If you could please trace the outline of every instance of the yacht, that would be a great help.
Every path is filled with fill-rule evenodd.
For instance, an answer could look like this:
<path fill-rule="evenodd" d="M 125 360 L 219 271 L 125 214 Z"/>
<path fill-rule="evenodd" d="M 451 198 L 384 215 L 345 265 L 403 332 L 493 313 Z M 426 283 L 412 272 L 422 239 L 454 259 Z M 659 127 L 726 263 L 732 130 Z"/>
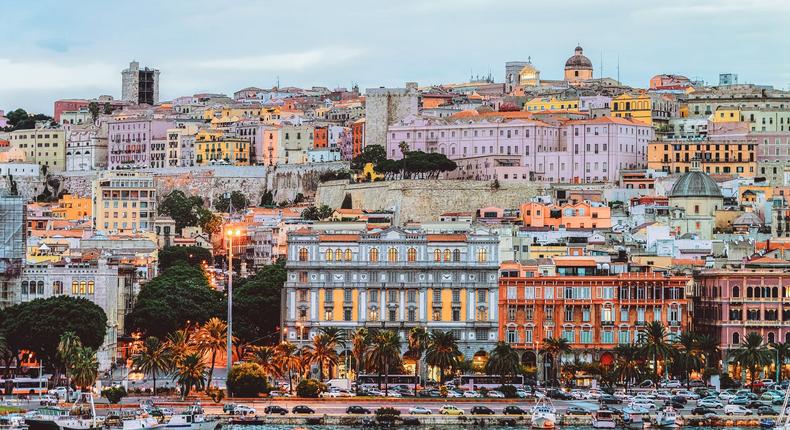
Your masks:
<path fill-rule="evenodd" d="M 107 417 L 104 422 L 106 429 L 115 430 L 144 430 L 157 429 L 165 427 L 163 423 L 155 417 L 150 415 L 144 411 L 137 411 L 140 413 L 125 414 L 110 416 Z"/>
<path fill-rule="evenodd" d="M 531 420 L 531 424 L 532 428 L 541 429 L 552 429 L 555 427 L 556 419 L 556 410 L 547 397 L 543 397 L 536 402 L 532 409 Z"/>
<path fill-rule="evenodd" d="M 168 429 L 193 430 L 215 430 L 219 424 L 219 421 L 215 419 L 208 419 L 205 414 L 200 404 L 194 404 L 182 413 L 174 414 L 163 428 Z"/>
<path fill-rule="evenodd" d="M 69 409 L 53 406 L 39 408 L 35 411 L 29 412 L 26 414 L 24 419 L 26 424 L 30 430 L 59 430 L 56 421 L 60 418 L 69 416 Z"/>
<path fill-rule="evenodd" d="M 790 415 L 787 414 L 788 402 L 790 398 L 790 389 L 787 389 L 779 417 L 776 420 L 774 430 L 790 430 Z"/>
<path fill-rule="evenodd" d="M 646 409 L 638 407 L 633 408 L 631 407 L 627 407 L 622 410 L 623 414 L 623 421 L 626 427 L 630 429 L 639 430 L 650 428 L 651 424 L 649 417 L 649 411 Z"/>
<path fill-rule="evenodd" d="M 611 410 L 605 409 L 600 409 L 591 413 L 592 417 L 592 424 L 593 428 L 612 429 L 616 427 L 613 415 Z"/>
<path fill-rule="evenodd" d="M 655 423 L 656 427 L 663 428 L 670 428 L 672 429 L 680 427 L 682 419 L 677 413 L 673 407 L 668 406 L 658 412 L 655 418 Z"/>
<path fill-rule="evenodd" d="M 0 416 L 0 430 L 28 430 L 28 426 L 24 420 L 24 416 L 17 414 L 10 414 L 6 415 Z"/>

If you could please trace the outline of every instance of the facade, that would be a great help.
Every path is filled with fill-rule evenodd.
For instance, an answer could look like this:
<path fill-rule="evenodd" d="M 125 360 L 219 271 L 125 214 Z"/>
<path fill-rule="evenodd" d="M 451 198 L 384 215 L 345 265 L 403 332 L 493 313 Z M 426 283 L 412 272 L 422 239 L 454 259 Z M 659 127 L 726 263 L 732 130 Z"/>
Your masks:
<path fill-rule="evenodd" d="M 365 139 L 362 145 L 385 145 L 387 141 L 386 137 L 388 126 L 409 117 L 418 115 L 419 107 L 419 95 L 416 83 L 407 83 L 405 88 L 375 88 L 366 90 L 365 99 Z"/>
<path fill-rule="evenodd" d="M 563 229 L 611 229 L 611 209 L 606 205 L 600 203 L 582 202 L 576 204 L 558 205 L 551 205 L 531 202 L 521 205 L 520 212 L 524 227 L 549 228 L 553 230 Z"/>
<path fill-rule="evenodd" d="M 52 173 L 64 171 L 66 164 L 66 131 L 61 129 L 50 129 L 41 128 L 33 129 L 17 130 L 9 133 L 9 138 L 11 150 L 18 150 L 25 154 L 25 160 L 39 165 L 48 172 Z"/>
<path fill-rule="evenodd" d="M 710 174 L 732 174 L 742 177 L 755 177 L 757 165 L 755 161 L 756 145 L 754 141 L 749 139 L 735 137 L 730 139 L 691 139 L 658 141 L 650 142 L 647 148 L 647 168 L 670 173 L 682 173 L 690 171 L 694 160 L 698 160 L 702 170 Z"/>
<path fill-rule="evenodd" d="M 702 172 L 696 161 L 690 172 L 684 174 L 676 181 L 668 195 L 669 199 L 670 227 L 677 237 L 690 233 L 695 235 L 700 239 L 707 240 L 712 239 L 717 210 L 724 208 L 724 198 L 718 185 L 707 174 Z"/>
<path fill-rule="evenodd" d="M 108 122 L 108 170 L 135 169 L 157 167 L 164 167 L 165 146 L 167 141 L 167 130 L 174 125 L 172 121 L 148 118 L 133 117 L 129 118 L 115 119 Z"/>
<path fill-rule="evenodd" d="M 464 233 L 432 234 L 421 231 L 390 228 L 385 230 L 366 232 L 321 232 L 302 229 L 289 234 L 287 262 L 288 276 L 284 289 L 284 303 L 282 321 L 284 337 L 298 344 L 308 342 L 320 327 L 337 327 L 351 331 L 360 327 L 393 329 L 398 331 L 403 345 L 409 329 L 418 326 L 433 330 L 451 330 L 458 340 L 461 352 L 469 359 L 480 350 L 489 351 L 497 341 L 496 325 L 498 320 L 496 303 L 497 297 L 498 237 L 483 230 Z"/>
<path fill-rule="evenodd" d="M 196 140 L 197 127 L 193 125 L 188 125 L 181 128 L 172 128 L 167 130 L 167 148 L 166 165 L 176 167 L 189 167 L 195 165 L 196 152 L 195 148 Z"/>
<path fill-rule="evenodd" d="M 106 126 L 102 127 L 91 124 L 87 125 L 82 125 L 70 126 L 66 134 L 66 171 L 88 171 L 103 170 L 107 167 L 108 155 L 108 143 Z"/>
<path fill-rule="evenodd" d="M 564 79 L 573 85 L 584 81 L 593 79 L 593 67 L 591 62 L 587 57 L 583 55 L 583 50 L 581 46 L 577 46 L 574 51 L 574 55 L 567 60 L 565 64 Z"/>
<path fill-rule="evenodd" d="M 52 216 L 55 218 L 76 221 L 92 217 L 92 199 L 85 197 L 81 197 L 69 194 L 64 194 L 58 201 L 56 207 L 52 207 Z"/>
<path fill-rule="evenodd" d="M 159 103 L 159 70 L 146 68 L 140 69 L 138 61 L 132 61 L 127 69 L 122 70 L 122 100 L 136 104 L 142 104 L 155 105 Z"/>
<path fill-rule="evenodd" d="M 644 123 L 656 127 L 668 125 L 670 119 L 679 116 L 680 108 L 679 104 L 673 95 L 657 93 L 638 92 L 640 93 L 625 93 L 613 98 L 611 104 L 611 116 L 618 117 L 630 118 Z"/>
<path fill-rule="evenodd" d="M 134 172 L 106 172 L 93 181 L 92 189 L 93 211 L 93 224 L 95 231 L 107 233 L 123 233 L 128 234 L 144 231 L 152 231 L 154 219 L 156 215 L 156 192 L 153 177 L 149 174 Z"/>
<path fill-rule="evenodd" d="M 729 107 L 759 109 L 790 109 L 790 91 L 785 91 L 745 84 L 739 85 L 735 84 L 701 89 L 690 93 L 687 100 L 690 117 L 700 117 L 707 118 L 721 107 Z"/>
<path fill-rule="evenodd" d="M 11 196 L 0 193 L 0 309 L 18 303 L 19 297 L 18 293 L 19 281 L 26 254 L 26 241 L 27 234 L 26 223 L 26 202 L 24 198 L 17 196 Z"/>

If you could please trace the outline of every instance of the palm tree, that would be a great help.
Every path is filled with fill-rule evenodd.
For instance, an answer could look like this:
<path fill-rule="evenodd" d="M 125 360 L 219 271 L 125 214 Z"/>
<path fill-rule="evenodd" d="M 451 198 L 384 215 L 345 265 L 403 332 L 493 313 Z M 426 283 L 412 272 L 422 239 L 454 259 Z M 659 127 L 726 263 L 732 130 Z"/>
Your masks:
<path fill-rule="evenodd" d="M 445 376 L 447 369 L 453 369 L 458 366 L 461 354 L 457 342 L 451 331 L 432 331 L 429 337 L 429 341 L 425 354 L 425 362 L 430 366 L 439 368 L 440 372 L 440 383 L 443 384 L 445 380 Z"/>
<path fill-rule="evenodd" d="M 90 386 L 94 384 L 98 376 L 98 361 L 96 355 L 96 351 L 89 347 L 75 347 L 73 356 L 69 366 L 74 383 L 84 391 Z"/>
<path fill-rule="evenodd" d="M 690 389 L 690 373 L 702 367 L 703 363 L 699 355 L 699 351 L 698 336 L 691 332 L 682 332 L 674 345 L 676 349 L 674 352 L 676 361 L 683 369 L 687 387 Z"/>
<path fill-rule="evenodd" d="M 487 374 L 492 375 L 500 375 L 501 379 L 501 384 L 505 386 L 507 376 L 517 375 L 520 370 L 520 359 L 518 353 L 507 343 L 500 341 L 491 352 L 485 368 Z"/>
<path fill-rule="evenodd" d="M 358 378 L 363 367 L 364 358 L 367 350 L 368 344 L 369 333 L 367 329 L 362 327 L 354 331 L 351 337 L 351 351 L 355 361 L 355 377 Z"/>
<path fill-rule="evenodd" d="M 660 378 L 658 371 L 658 362 L 659 358 L 667 358 L 672 355 L 673 349 L 668 340 L 668 336 L 664 325 L 658 321 L 653 321 L 640 329 L 640 338 L 638 343 L 643 353 L 647 356 L 652 358 L 653 364 L 654 382 L 657 387 Z"/>
<path fill-rule="evenodd" d="M 753 331 L 747 335 L 739 348 L 732 352 L 732 356 L 733 360 L 749 370 L 751 383 L 754 391 L 754 383 L 759 368 L 768 365 L 772 362 L 771 354 L 764 343 L 761 335 Z"/>
<path fill-rule="evenodd" d="M 160 341 L 157 337 L 150 336 L 145 339 L 141 350 L 132 358 L 132 364 L 136 371 L 142 372 L 145 375 L 151 374 L 153 382 L 153 392 L 156 396 L 156 379 L 157 375 L 163 372 L 168 372 L 172 369 L 173 363 L 173 357 L 166 344 Z"/>
<path fill-rule="evenodd" d="M 779 370 L 778 374 L 780 375 L 779 379 L 781 380 L 782 376 L 785 359 L 790 356 L 790 343 L 785 342 L 785 343 L 780 342 L 778 343 L 773 343 L 772 346 L 775 351 L 776 357 L 776 365 Z M 781 381 L 776 381 L 778 383 Z"/>
<path fill-rule="evenodd" d="M 333 344 L 337 347 L 341 347 L 345 354 L 345 352 L 347 345 L 347 337 L 346 330 L 336 327 L 323 327 L 319 329 L 319 333 L 327 336 L 328 342 Z M 333 377 L 334 373 L 333 371 L 338 363 L 333 363 L 327 370 L 330 377 Z M 338 354 L 338 362 L 340 357 Z"/>
<path fill-rule="evenodd" d="M 336 350 L 337 344 L 335 340 L 327 334 L 319 333 L 313 337 L 313 343 L 304 347 L 304 354 L 308 362 L 312 365 L 317 365 L 319 369 L 319 379 L 322 383 L 324 375 L 324 367 L 330 368 L 337 365 L 339 356 Z"/>
<path fill-rule="evenodd" d="M 371 337 L 370 345 L 367 353 L 366 362 L 379 373 L 379 387 L 381 384 L 381 375 L 384 374 L 385 388 L 385 396 L 388 395 L 388 379 L 390 367 L 393 363 L 397 364 L 400 359 L 400 355 L 401 349 L 400 340 L 396 332 L 391 330 L 382 330 L 374 333 Z"/>
<path fill-rule="evenodd" d="M 259 364 L 268 377 L 275 377 L 281 374 L 276 357 L 276 352 L 275 347 L 267 346 L 255 348 L 252 359 L 255 363 Z"/>
<path fill-rule="evenodd" d="M 181 362 L 184 358 L 195 351 L 195 341 L 193 337 L 193 331 L 188 328 L 180 329 L 167 335 L 166 345 L 169 350 L 174 366 Z"/>
<path fill-rule="evenodd" d="M 559 338 L 548 337 L 543 339 L 543 347 L 541 348 L 542 352 L 550 354 L 552 358 L 552 364 L 555 374 L 555 376 L 559 368 L 559 363 L 560 355 L 570 352 L 572 349 L 570 344 L 567 339 L 561 337 Z M 548 381 L 548 375 L 544 375 L 544 378 Z M 551 378 L 556 380 L 556 375 L 555 378 Z"/>
<path fill-rule="evenodd" d="M 295 370 L 299 371 L 302 367 L 301 358 L 296 354 L 297 348 L 294 344 L 287 341 L 283 341 L 274 348 L 276 365 L 280 372 L 283 376 L 288 375 L 289 387 L 290 394 L 293 394 L 293 371 Z"/>
<path fill-rule="evenodd" d="M 182 400 L 187 397 L 193 387 L 198 391 L 203 390 L 206 384 L 206 366 L 200 353 L 191 353 L 183 358 L 177 367 L 174 376 L 174 380 L 182 387 Z"/>
<path fill-rule="evenodd" d="M 73 331 L 67 331 L 61 334 L 57 348 L 57 357 L 60 359 L 64 366 L 64 371 L 67 382 L 67 400 L 68 398 L 68 391 L 70 387 L 69 374 L 68 370 L 71 362 L 73 361 L 76 349 L 82 347 L 81 340 Z"/>
<path fill-rule="evenodd" d="M 639 360 L 641 353 L 640 349 L 636 346 L 631 344 L 619 344 L 615 349 L 616 356 L 615 367 L 615 371 L 619 379 L 624 381 L 626 394 L 628 391 L 628 383 L 639 374 L 639 369 L 640 365 Z"/>
<path fill-rule="evenodd" d="M 227 323 L 215 317 L 208 320 L 199 331 L 197 340 L 198 348 L 203 353 L 211 352 L 211 362 L 206 385 L 207 393 L 211 386 L 217 353 L 226 348 Z"/>
<path fill-rule="evenodd" d="M 719 342 L 712 336 L 705 334 L 699 334 L 697 340 L 698 348 L 702 353 L 705 363 L 705 367 L 709 368 L 713 368 L 717 367 L 717 362 L 719 351 Z"/>
<path fill-rule="evenodd" d="M 420 376 L 420 362 L 430 339 L 429 334 L 424 327 L 414 327 L 409 331 L 408 338 L 408 355 L 415 360 L 415 375 L 414 392 L 416 397 L 418 381 Z"/>

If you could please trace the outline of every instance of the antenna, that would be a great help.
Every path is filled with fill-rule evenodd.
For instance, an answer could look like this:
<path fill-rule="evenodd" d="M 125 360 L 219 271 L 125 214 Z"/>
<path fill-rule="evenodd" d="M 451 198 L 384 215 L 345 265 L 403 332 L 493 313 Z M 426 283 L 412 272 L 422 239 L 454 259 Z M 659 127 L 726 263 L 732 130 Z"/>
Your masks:
<path fill-rule="evenodd" d="M 621 85 L 620 78 L 620 66 L 619 55 L 618 53 L 617 60 L 617 80 L 619 85 Z"/>

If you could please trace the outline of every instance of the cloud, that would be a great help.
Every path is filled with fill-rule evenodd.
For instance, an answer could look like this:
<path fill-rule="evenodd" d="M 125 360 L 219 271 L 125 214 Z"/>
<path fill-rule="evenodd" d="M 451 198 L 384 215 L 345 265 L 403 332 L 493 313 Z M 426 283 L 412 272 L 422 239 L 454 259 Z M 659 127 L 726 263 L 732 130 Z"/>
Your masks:
<path fill-rule="evenodd" d="M 339 64 L 355 58 L 362 54 L 363 50 L 359 49 L 339 47 L 328 48 L 289 53 L 285 53 L 254 56 L 246 56 L 225 58 L 202 61 L 195 63 L 196 67 L 207 69 L 224 70 L 255 71 L 301 71 L 313 67 Z"/>
<path fill-rule="evenodd" d="M 117 66 L 99 62 L 88 62 L 77 64 L 65 64 L 46 61 L 16 61 L 5 58 L 0 58 L 0 91 L 37 90 L 54 90 L 80 87 L 85 88 L 105 88 L 120 85 L 120 72 Z"/>

